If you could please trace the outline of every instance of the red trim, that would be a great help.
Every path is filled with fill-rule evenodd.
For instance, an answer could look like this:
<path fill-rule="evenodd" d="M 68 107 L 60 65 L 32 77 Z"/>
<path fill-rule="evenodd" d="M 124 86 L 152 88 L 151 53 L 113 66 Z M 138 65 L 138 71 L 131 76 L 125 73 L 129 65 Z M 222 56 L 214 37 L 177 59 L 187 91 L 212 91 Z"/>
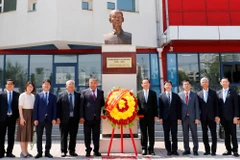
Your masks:
<path fill-rule="evenodd" d="M 141 53 L 145 53 L 150 52 L 151 53 L 152 52 L 156 53 L 157 51 L 156 47 L 155 49 L 149 49 L 151 48 L 147 49 L 137 49 L 135 50 L 139 53 L 143 52 Z"/>
<path fill-rule="evenodd" d="M 101 53 L 101 50 L 99 49 L 83 49 L 81 50 L 0 50 L 0 54 L 67 54 L 65 53 L 70 54 L 77 54 L 81 53 L 86 54 L 97 53 Z"/>
<path fill-rule="evenodd" d="M 102 49 L 79 49 L 77 50 L 0 50 L 0 54 L 94 54 L 103 52 L 100 50 Z M 151 53 L 155 53 L 158 51 L 155 49 L 137 49 L 137 52 L 140 53 L 145 53 L 149 52 Z"/>
<path fill-rule="evenodd" d="M 207 53 L 218 52 L 240 52 L 240 40 L 174 40 L 170 42 L 164 49 L 165 55 L 167 51 L 168 52 L 179 52 L 187 53 L 192 52 L 190 53 L 197 52 L 203 52 Z M 170 51 L 170 47 L 173 47 L 171 51 Z"/>

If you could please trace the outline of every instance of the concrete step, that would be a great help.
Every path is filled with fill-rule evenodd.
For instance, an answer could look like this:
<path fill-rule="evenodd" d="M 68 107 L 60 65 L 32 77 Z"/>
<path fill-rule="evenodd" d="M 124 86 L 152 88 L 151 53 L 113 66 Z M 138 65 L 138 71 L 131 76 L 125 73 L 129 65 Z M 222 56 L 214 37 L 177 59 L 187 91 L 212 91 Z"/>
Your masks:
<path fill-rule="evenodd" d="M 163 141 L 164 139 L 164 133 L 162 125 L 160 123 L 156 123 L 155 126 L 155 139 L 158 141 Z M 60 140 L 60 132 L 58 124 L 53 126 L 52 135 L 52 140 Z M 79 126 L 77 138 L 78 140 L 82 140 L 84 139 L 83 130 L 83 126 L 81 123 Z M 183 141 L 183 139 L 182 124 L 178 125 L 178 139 L 179 141 Z M 199 142 L 200 141 L 202 141 L 202 130 L 201 125 L 197 125 L 198 135 Z M 237 127 L 237 137 L 240 142 L 240 128 L 238 125 Z M 210 139 L 211 138 L 210 131 L 209 131 L 208 135 Z M 139 137 L 141 136 L 140 133 L 140 128 L 139 131 L 138 129 Z M 217 127 L 217 132 L 218 132 L 219 126 L 218 124 Z M 191 132 L 189 133 L 190 137 L 190 141 L 191 139 Z M 43 135 L 43 139 L 45 140 L 45 135 Z M 220 138 L 219 140 L 221 141 Z M 218 133 L 216 134 L 218 135 Z"/>

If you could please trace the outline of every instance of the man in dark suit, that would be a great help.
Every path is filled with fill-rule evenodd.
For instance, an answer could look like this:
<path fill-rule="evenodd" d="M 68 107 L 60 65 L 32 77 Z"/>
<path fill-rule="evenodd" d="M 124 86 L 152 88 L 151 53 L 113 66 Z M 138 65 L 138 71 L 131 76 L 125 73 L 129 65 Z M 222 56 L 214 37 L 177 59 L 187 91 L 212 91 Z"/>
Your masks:
<path fill-rule="evenodd" d="M 98 83 L 97 79 L 93 78 L 89 78 L 89 88 L 82 91 L 81 95 L 80 116 L 80 122 L 85 124 L 84 125 L 84 138 L 86 150 L 86 157 L 90 157 L 90 155 L 92 148 L 90 147 L 91 141 L 91 135 L 93 138 L 94 150 L 94 156 L 101 156 L 101 154 L 99 151 L 99 144 L 100 132 L 101 116 L 101 112 L 102 108 L 105 104 L 104 96 L 104 92 L 101 90 L 97 88 Z"/>
<path fill-rule="evenodd" d="M 0 158 L 3 158 L 5 153 L 5 149 L 4 145 L 5 141 L 6 129 L 8 130 L 8 147 L 6 152 L 6 156 L 9 157 L 14 157 L 16 156 L 12 154 L 13 147 L 14 145 L 14 141 L 15 131 L 16 121 L 18 118 L 19 117 L 18 104 L 19 93 L 13 91 L 14 87 L 14 81 L 10 79 L 7 79 L 5 87 L 6 87 L 4 92 L 0 95 Z"/>
<path fill-rule="evenodd" d="M 70 155 L 74 157 L 79 155 L 75 153 L 76 141 L 76 140 L 80 118 L 80 94 L 76 92 L 75 91 L 75 82 L 72 80 L 70 80 L 66 82 L 66 91 L 62 92 L 59 96 L 57 103 L 58 117 L 57 123 L 60 123 L 61 139 L 61 153 L 62 151 L 61 157 L 66 157 L 67 151 L 67 146 L 68 134 L 70 134 L 69 151 Z"/>
<path fill-rule="evenodd" d="M 34 158 L 38 158 L 42 157 L 42 137 L 44 128 L 45 128 L 46 136 L 45 156 L 45 157 L 52 158 L 54 157 L 50 154 L 51 144 L 52 124 L 56 124 L 57 116 L 57 108 L 56 104 L 57 100 L 56 96 L 54 94 L 50 93 L 51 81 L 48 79 L 42 81 L 42 87 L 43 91 L 37 94 L 36 97 L 34 107 L 34 124 L 36 125 L 37 139 L 37 150 L 38 154 Z"/>
<path fill-rule="evenodd" d="M 171 91 L 172 87 L 172 82 L 170 81 L 165 81 L 164 84 L 165 92 L 160 95 L 159 102 L 160 106 L 159 111 L 160 123 L 162 123 L 163 124 L 164 134 L 165 147 L 167 151 L 167 155 L 179 155 L 177 151 L 178 147 L 177 142 L 178 144 L 177 136 L 178 126 L 178 122 L 180 125 L 181 121 L 181 101 L 179 96 Z M 171 144 L 169 135 L 170 133 L 171 131 L 172 139 L 172 144 Z"/>
<path fill-rule="evenodd" d="M 216 122 L 220 122 L 219 114 L 218 99 L 216 92 L 210 89 L 209 88 L 209 82 L 208 78 L 204 77 L 203 77 L 200 82 L 202 87 L 202 90 L 199 92 L 198 93 L 200 114 L 201 121 L 202 127 L 202 132 L 203 142 L 205 147 L 205 151 L 204 155 L 209 155 L 210 153 L 210 148 L 208 136 L 208 126 L 209 128 L 211 133 L 212 141 L 211 151 L 211 155 L 214 156 L 216 155 L 217 140 L 216 127 Z"/>
<path fill-rule="evenodd" d="M 182 109 L 182 122 L 184 138 L 184 150 L 183 155 L 185 155 L 190 154 L 189 139 L 189 128 L 191 131 L 191 133 L 193 141 L 194 146 L 193 149 L 193 153 L 196 157 L 198 154 L 198 143 L 197 126 L 200 122 L 199 103 L 197 94 L 191 91 L 190 92 L 191 85 L 189 81 L 188 80 L 184 80 L 182 83 L 184 91 L 179 93 L 180 99 L 181 97 Z"/>
<path fill-rule="evenodd" d="M 141 141 L 142 149 L 142 155 L 147 155 L 147 154 L 155 155 L 154 149 L 155 135 L 155 121 L 158 121 L 158 116 L 157 99 L 156 92 L 150 90 L 150 80 L 146 78 L 142 80 L 142 84 L 143 90 L 138 91 L 137 96 L 139 108 L 138 113 L 138 115 L 144 115 L 144 118 L 140 118 Z M 149 139 L 149 148 L 148 145 L 148 137 Z M 147 153 L 147 148 L 149 152 L 150 153 Z"/>
<path fill-rule="evenodd" d="M 223 125 L 225 133 L 225 146 L 227 151 L 222 155 L 231 155 L 232 151 L 234 156 L 237 157 L 239 156 L 238 151 L 238 144 L 236 134 L 236 124 L 238 123 L 239 115 L 238 97 L 236 92 L 233 90 L 229 88 L 230 83 L 228 79 L 226 78 L 222 78 L 220 84 L 222 85 L 222 89 L 217 92 L 217 95 L 219 99 L 220 115 L 221 120 L 221 124 Z M 230 140 L 230 136 L 232 139 L 232 144 L 233 148 L 231 148 Z"/>

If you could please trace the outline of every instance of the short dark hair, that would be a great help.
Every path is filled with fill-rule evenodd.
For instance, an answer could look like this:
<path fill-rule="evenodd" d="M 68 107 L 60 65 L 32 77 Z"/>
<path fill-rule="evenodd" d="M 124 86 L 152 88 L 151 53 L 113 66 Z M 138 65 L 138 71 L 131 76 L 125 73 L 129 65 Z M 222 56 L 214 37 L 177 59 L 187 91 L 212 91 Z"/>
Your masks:
<path fill-rule="evenodd" d="M 46 81 L 47 82 L 51 85 L 51 80 L 49 79 L 44 79 L 42 83 L 43 85 Z"/>
<path fill-rule="evenodd" d="M 15 85 L 14 81 L 11 79 L 7 79 L 6 81 L 6 85 L 8 81 L 9 83 L 9 81 L 13 83 L 13 85 Z"/>
<path fill-rule="evenodd" d="M 164 82 L 164 86 L 166 83 L 170 83 L 172 86 L 172 82 L 169 80 L 168 80 Z"/>
<path fill-rule="evenodd" d="M 150 79 L 146 77 L 142 79 L 142 83 L 145 79 L 146 80 L 150 83 Z"/>
<path fill-rule="evenodd" d="M 220 81 L 222 81 L 224 79 L 228 80 L 228 81 L 230 80 L 226 77 L 222 77 Z"/>
<path fill-rule="evenodd" d="M 25 86 L 25 91 L 29 85 L 32 85 L 33 87 L 32 93 L 35 92 L 35 85 L 33 84 L 34 83 L 30 81 L 26 83 Z"/>
<path fill-rule="evenodd" d="M 189 82 L 187 83 L 191 84 L 189 80 L 183 80 L 182 82 L 182 86 L 185 82 Z"/>

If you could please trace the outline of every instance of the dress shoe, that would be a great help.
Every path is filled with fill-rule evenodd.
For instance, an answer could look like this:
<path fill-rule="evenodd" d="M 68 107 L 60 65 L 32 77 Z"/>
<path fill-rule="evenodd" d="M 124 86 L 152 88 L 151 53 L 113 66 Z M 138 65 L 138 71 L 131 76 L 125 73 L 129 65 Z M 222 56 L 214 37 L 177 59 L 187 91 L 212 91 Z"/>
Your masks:
<path fill-rule="evenodd" d="M 33 157 L 31 153 L 30 155 L 28 152 L 27 156 L 28 158 Z"/>
<path fill-rule="evenodd" d="M 199 155 L 198 152 L 194 152 L 194 155 L 197 156 Z"/>
<path fill-rule="evenodd" d="M 235 157 L 239 157 L 239 156 L 238 152 L 233 152 L 233 154 Z"/>
<path fill-rule="evenodd" d="M 86 156 L 85 154 L 86 157 L 90 157 L 90 152 L 86 152 Z"/>
<path fill-rule="evenodd" d="M 231 155 L 231 152 L 227 151 L 222 154 L 223 155 Z"/>
<path fill-rule="evenodd" d="M 45 157 L 52 158 L 54 157 L 49 153 L 45 153 Z"/>
<path fill-rule="evenodd" d="M 189 151 L 185 151 L 181 154 L 183 155 L 187 155 L 192 153 Z"/>
<path fill-rule="evenodd" d="M 149 150 L 149 155 L 155 155 L 155 152 L 153 150 Z"/>
<path fill-rule="evenodd" d="M 179 153 L 176 151 L 172 151 L 172 153 L 170 154 L 174 155 L 179 156 Z"/>
<path fill-rule="evenodd" d="M 28 157 L 27 153 L 25 156 L 21 151 L 20 155 L 20 158 L 27 158 Z"/>
<path fill-rule="evenodd" d="M 62 152 L 61 155 L 61 157 L 66 157 L 66 153 Z"/>
<path fill-rule="evenodd" d="M 100 157 L 101 155 L 101 153 L 99 152 L 94 152 L 94 156 L 96 156 Z"/>
<path fill-rule="evenodd" d="M 216 156 L 216 153 L 215 152 L 210 154 L 213 156 Z"/>
<path fill-rule="evenodd" d="M 171 156 L 172 154 L 169 150 L 167 153 L 168 156 Z"/>
<path fill-rule="evenodd" d="M 142 151 L 142 155 L 147 155 L 147 150 L 143 149 Z"/>
<path fill-rule="evenodd" d="M 9 157 L 14 158 L 16 156 L 11 153 L 7 153 L 6 157 Z"/>
<path fill-rule="evenodd" d="M 35 157 L 37 159 L 42 157 L 42 154 L 38 153 Z"/>
<path fill-rule="evenodd" d="M 209 152 L 205 152 L 204 155 L 209 155 L 211 153 Z"/>
<path fill-rule="evenodd" d="M 70 152 L 70 156 L 75 157 L 79 156 L 78 155 L 78 154 L 74 152 Z"/>

